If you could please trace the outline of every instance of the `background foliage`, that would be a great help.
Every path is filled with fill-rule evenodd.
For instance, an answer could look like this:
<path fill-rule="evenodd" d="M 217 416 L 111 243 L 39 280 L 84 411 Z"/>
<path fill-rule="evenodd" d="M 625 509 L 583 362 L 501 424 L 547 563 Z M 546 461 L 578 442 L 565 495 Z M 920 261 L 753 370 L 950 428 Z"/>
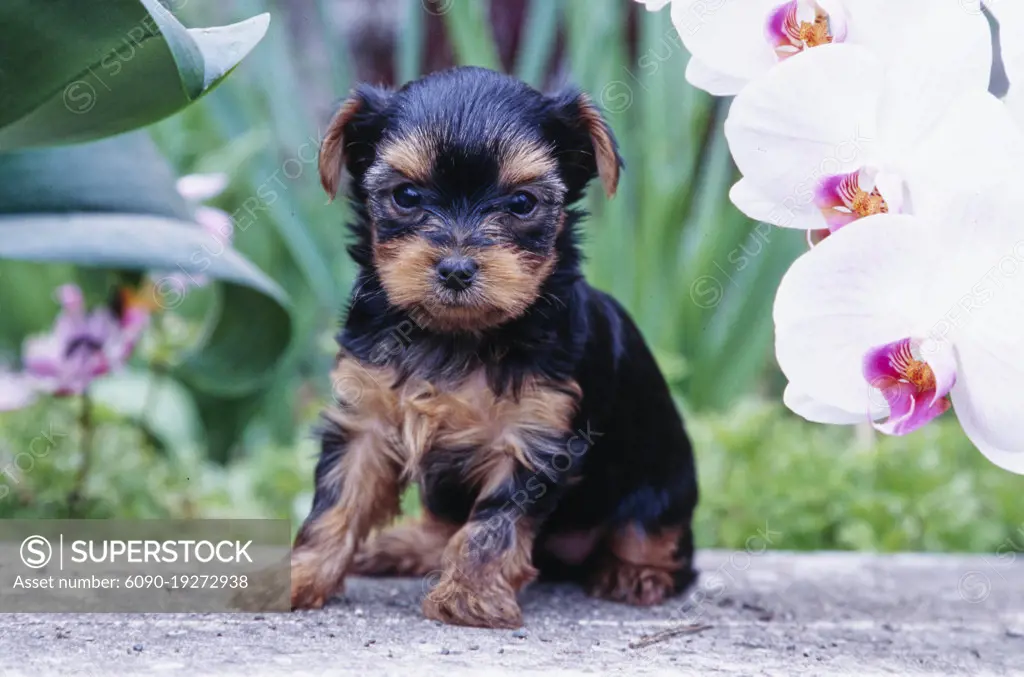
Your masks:
<path fill-rule="evenodd" d="M 395 84 L 456 63 L 502 68 L 548 90 L 570 81 L 584 87 L 605 108 L 628 165 L 618 197 L 609 203 L 594 189 L 588 199 L 587 272 L 593 284 L 621 298 L 637 319 L 671 381 L 696 443 L 703 495 L 697 525 L 700 545 L 738 547 L 765 525 L 782 534 L 777 547 L 900 550 L 993 550 L 1007 543 L 1024 549 L 1024 510 L 1015 499 L 1022 481 L 987 464 L 950 420 L 906 438 L 878 438 L 871 430 L 820 427 L 794 418 L 778 404 L 783 383 L 772 356 L 771 302 L 783 270 L 805 246 L 800 235 L 754 225 L 729 204 L 726 193 L 736 177 L 721 131 L 729 101 L 716 101 L 684 83 L 686 55 L 665 11 L 654 15 L 628 0 L 237 0 L 214 3 L 169 3 L 186 25 L 220 25 L 268 10 L 274 16 L 267 37 L 220 88 L 183 112 L 148 129 L 178 173 L 223 171 L 232 181 L 216 204 L 234 215 L 237 249 L 271 277 L 291 298 L 291 342 L 276 368 L 246 393 L 208 392 L 177 376 L 172 367 L 193 341 L 214 294 L 206 289 L 162 317 L 130 372 L 106 379 L 96 391 L 99 425 L 80 510 L 89 516 L 229 515 L 303 517 L 309 505 L 316 445 L 309 434 L 320 406 L 327 400 L 334 334 L 354 270 L 344 253 L 344 205 L 326 206 L 316 178 L 315 157 L 321 134 L 334 108 L 356 79 Z M 81 469 L 75 400 L 60 400 L 0 418 L 0 517 L 64 515 Z M 56 309 L 50 298 L 54 285 L 82 273 L 65 266 L 5 262 L 0 270 L 0 318 L 34 316 L 4 334 L 3 348 L 13 349 L 25 330 L 44 327 Z M 242 341 L 272 332 L 282 319 L 253 308 L 235 328 Z"/>

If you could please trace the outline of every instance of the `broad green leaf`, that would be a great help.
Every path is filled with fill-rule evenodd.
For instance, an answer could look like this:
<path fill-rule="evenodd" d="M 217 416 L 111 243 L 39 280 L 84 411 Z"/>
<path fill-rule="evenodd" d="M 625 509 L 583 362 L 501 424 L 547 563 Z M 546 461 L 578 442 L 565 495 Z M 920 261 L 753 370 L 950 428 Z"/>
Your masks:
<path fill-rule="evenodd" d="M 233 25 L 208 29 L 187 29 L 156 0 L 5 0 L 0 6 L 0 138 L 0 150 L 80 142 L 101 138 L 153 123 L 184 108 L 218 84 L 263 37 L 269 23 L 269 15 L 261 15 Z"/>
<path fill-rule="evenodd" d="M 189 392 L 179 383 L 168 376 L 145 371 L 130 369 L 101 378 L 90 386 L 90 395 L 95 402 L 141 425 L 167 449 L 174 452 L 202 446 L 202 429 L 198 410 Z"/>
<path fill-rule="evenodd" d="M 170 172 L 145 134 L 134 134 L 91 144 L 0 155 L 0 259 L 69 263 L 98 268 L 201 274 L 225 282 L 219 288 L 219 303 L 208 319 L 205 341 L 178 367 L 179 377 L 201 389 L 217 394 L 238 395 L 255 390 L 271 380 L 274 368 L 289 345 L 292 327 L 284 296 L 278 285 L 231 247 L 223 247 L 189 219 L 186 208 L 173 189 Z M 165 288 L 168 293 L 157 301 L 174 308 L 182 301 L 178 288 Z"/>

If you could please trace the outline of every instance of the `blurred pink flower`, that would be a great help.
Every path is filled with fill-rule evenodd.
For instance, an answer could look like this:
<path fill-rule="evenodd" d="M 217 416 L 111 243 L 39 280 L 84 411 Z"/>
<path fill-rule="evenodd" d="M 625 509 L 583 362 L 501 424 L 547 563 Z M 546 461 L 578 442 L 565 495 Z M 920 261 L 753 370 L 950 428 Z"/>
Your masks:
<path fill-rule="evenodd" d="M 222 173 L 211 174 L 191 174 L 181 177 L 177 182 L 176 187 L 180 195 L 190 202 L 199 202 L 218 196 L 228 185 L 228 177 Z M 232 244 L 233 236 L 233 222 L 228 212 L 212 207 L 200 205 L 195 208 L 194 216 L 196 221 L 207 235 L 215 240 L 219 251 Z M 161 277 L 159 283 L 164 290 L 173 290 L 179 294 L 185 294 L 188 289 L 205 286 L 210 280 L 207 276 L 199 274 L 190 274 L 183 272 L 175 272 Z"/>
<path fill-rule="evenodd" d="M 31 384 L 31 380 L 23 374 L 0 370 L 0 411 L 9 411 L 20 409 L 33 403 L 36 398 L 36 393 Z"/>
<path fill-rule="evenodd" d="M 34 401 L 39 394 L 46 393 L 61 396 L 82 394 L 93 379 L 122 367 L 126 363 L 149 320 L 150 310 L 139 303 L 131 291 L 122 290 L 114 303 L 86 313 L 82 292 L 77 286 L 68 284 L 59 288 L 56 294 L 62 308 L 50 333 L 28 338 L 23 345 L 23 372 L 0 372 L 0 410 L 11 410 L 26 406 Z"/>
<path fill-rule="evenodd" d="M 192 202 L 201 202 L 217 196 L 225 189 L 228 183 L 228 176 L 223 173 L 210 173 L 200 174 L 185 175 L 176 181 L 176 188 L 179 194 L 186 200 Z"/>

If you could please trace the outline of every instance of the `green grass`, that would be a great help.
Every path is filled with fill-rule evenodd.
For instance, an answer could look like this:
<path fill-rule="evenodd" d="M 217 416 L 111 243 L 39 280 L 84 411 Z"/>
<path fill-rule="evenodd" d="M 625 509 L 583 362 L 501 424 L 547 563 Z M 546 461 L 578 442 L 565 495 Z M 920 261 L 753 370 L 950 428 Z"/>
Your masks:
<path fill-rule="evenodd" d="M 727 413 L 697 417 L 690 426 L 698 454 L 701 500 L 695 527 L 698 543 L 705 546 L 744 547 L 745 541 L 767 525 L 781 535 L 777 547 L 796 550 L 831 549 L 882 551 L 991 552 L 1011 538 L 1013 550 L 1024 549 L 1024 507 L 1019 497 L 1024 480 L 989 463 L 969 442 L 951 416 L 908 437 L 885 437 L 868 430 L 821 426 L 781 414 L 781 406 L 746 403 Z"/>

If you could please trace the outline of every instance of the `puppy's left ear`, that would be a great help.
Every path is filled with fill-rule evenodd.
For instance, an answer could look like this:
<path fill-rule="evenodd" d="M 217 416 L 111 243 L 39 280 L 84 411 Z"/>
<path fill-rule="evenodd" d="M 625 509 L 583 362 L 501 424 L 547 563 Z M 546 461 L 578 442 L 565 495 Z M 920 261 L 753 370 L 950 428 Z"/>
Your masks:
<path fill-rule="evenodd" d="M 554 105 L 554 116 L 557 122 L 553 134 L 560 155 L 559 159 L 569 192 L 569 203 L 579 198 L 589 181 L 596 176 L 600 177 L 606 195 L 610 198 L 615 195 L 619 181 L 620 172 L 625 163 L 619 154 L 617 141 L 610 127 L 599 109 L 588 94 L 572 88 L 552 97 Z"/>

